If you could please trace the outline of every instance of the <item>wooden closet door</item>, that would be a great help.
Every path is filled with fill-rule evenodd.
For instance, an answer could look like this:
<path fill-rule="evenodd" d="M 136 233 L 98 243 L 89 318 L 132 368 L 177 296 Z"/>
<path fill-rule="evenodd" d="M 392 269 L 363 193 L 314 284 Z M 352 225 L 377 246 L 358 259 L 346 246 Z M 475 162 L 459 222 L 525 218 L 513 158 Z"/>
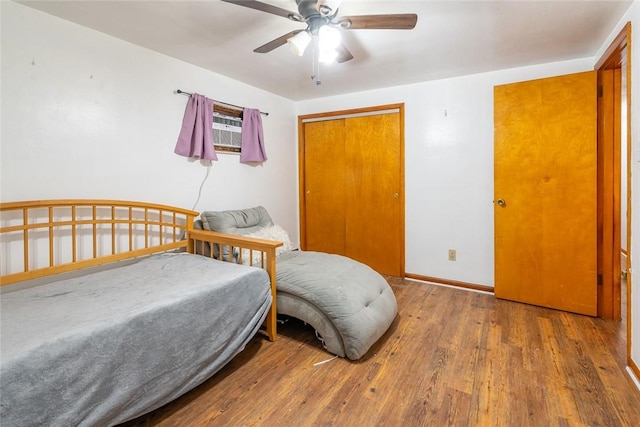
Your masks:
<path fill-rule="evenodd" d="M 335 120 L 311 122 L 304 125 L 304 182 L 305 186 L 303 194 L 305 207 L 304 212 L 304 249 L 308 250 L 346 255 L 345 218 L 345 206 L 347 201 L 345 187 L 345 119 Z"/>
<path fill-rule="evenodd" d="M 371 266 L 383 275 L 403 276 L 402 250 L 401 246 L 402 238 L 401 170 L 400 113 L 388 113 L 361 117 L 347 118 L 345 126 L 346 196 L 346 255 Z"/>

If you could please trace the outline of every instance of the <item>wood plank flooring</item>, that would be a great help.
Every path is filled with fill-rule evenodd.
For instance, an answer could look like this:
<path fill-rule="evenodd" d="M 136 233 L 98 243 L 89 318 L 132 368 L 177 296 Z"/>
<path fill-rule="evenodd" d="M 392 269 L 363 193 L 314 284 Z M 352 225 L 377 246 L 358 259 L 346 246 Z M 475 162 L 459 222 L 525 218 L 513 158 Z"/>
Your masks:
<path fill-rule="evenodd" d="M 356 362 L 338 358 L 319 365 L 333 356 L 322 349 L 311 328 L 294 319 L 280 326 L 278 340 L 272 343 L 257 335 L 242 353 L 207 382 L 168 405 L 130 422 L 126 426 L 495 426 L 640 426 L 640 392 L 625 372 L 626 336 L 624 323 L 593 318 L 496 299 L 490 295 L 389 277 L 399 304 L 399 314 L 391 328 L 363 359 Z"/>

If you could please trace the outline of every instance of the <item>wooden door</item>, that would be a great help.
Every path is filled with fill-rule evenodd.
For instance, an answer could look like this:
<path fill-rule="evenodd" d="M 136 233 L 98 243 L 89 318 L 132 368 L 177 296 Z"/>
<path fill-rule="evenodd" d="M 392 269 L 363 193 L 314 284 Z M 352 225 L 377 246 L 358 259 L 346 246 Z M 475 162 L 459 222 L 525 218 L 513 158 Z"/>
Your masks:
<path fill-rule="evenodd" d="M 367 109 L 335 112 L 300 117 L 300 181 L 301 247 L 306 250 L 334 253 L 347 256 L 370 266 L 380 273 L 400 277 L 404 275 L 404 188 L 402 131 L 403 121 L 403 105 L 394 105 Z M 385 111 L 378 114 L 378 109 Z"/>
<path fill-rule="evenodd" d="M 496 297 L 589 315 L 597 315 L 596 286 L 597 271 L 596 185 L 596 72 L 588 72 L 499 86 L 494 91 L 495 145 L 494 149 L 495 284 Z"/>

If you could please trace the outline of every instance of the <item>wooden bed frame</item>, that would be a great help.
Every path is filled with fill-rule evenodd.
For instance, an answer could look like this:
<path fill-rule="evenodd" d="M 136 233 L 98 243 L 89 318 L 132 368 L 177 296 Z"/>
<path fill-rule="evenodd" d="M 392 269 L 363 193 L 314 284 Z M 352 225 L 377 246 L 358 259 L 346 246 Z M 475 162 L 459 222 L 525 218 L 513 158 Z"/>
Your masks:
<path fill-rule="evenodd" d="M 184 251 L 195 254 L 197 249 L 207 244 L 228 247 L 231 254 L 237 249 L 248 249 L 250 254 L 248 264 L 253 265 L 253 251 L 262 252 L 261 265 L 257 266 L 265 269 L 269 275 L 271 283 L 272 304 L 265 322 L 267 337 L 273 342 L 276 338 L 276 249 L 283 243 L 272 241 L 194 229 L 193 224 L 199 212 L 165 205 L 131 201 L 103 200 L 49 200 L 0 203 L 0 285 L 7 285 L 89 267 L 103 266 L 115 262 L 167 251 Z M 242 250 L 236 260 L 231 256 L 223 261 L 242 263 Z"/>

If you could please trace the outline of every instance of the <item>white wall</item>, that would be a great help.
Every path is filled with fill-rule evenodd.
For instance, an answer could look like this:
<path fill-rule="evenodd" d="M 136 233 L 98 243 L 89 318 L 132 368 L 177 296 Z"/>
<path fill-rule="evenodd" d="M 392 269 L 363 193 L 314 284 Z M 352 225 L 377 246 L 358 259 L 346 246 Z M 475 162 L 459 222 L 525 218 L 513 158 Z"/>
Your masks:
<path fill-rule="evenodd" d="M 238 155 L 219 154 L 219 161 L 213 163 L 196 210 L 234 209 L 262 204 L 269 210 L 275 221 L 285 227 L 297 242 L 297 196 L 295 188 L 288 184 L 297 180 L 296 160 L 295 107 L 294 102 L 239 82 L 12 2 L 1 1 L 2 63 L 0 197 L 2 201 L 60 198 L 105 198 L 139 200 L 193 208 L 207 168 L 198 162 L 192 162 L 173 153 L 188 96 L 173 94 L 176 89 L 201 93 L 212 98 L 238 105 L 253 107 L 271 113 L 263 121 L 268 161 L 257 167 L 240 164 Z"/>
<path fill-rule="evenodd" d="M 305 114 L 395 103 L 405 103 L 405 168 L 406 272 L 415 274 L 490 286 L 494 286 L 493 199 L 493 89 L 495 85 L 592 69 L 593 61 L 588 59 L 577 60 L 468 76 L 300 102 L 296 105 L 298 114 Z M 457 250 L 457 262 L 448 261 L 449 248 Z"/>
<path fill-rule="evenodd" d="M 631 246 L 630 250 L 631 260 L 631 324 L 627 326 L 631 331 L 631 359 L 636 369 L 640 369 L 640 231 L 640 173 L 640 84 L 640 3 L 636 1 L 614 29 L 595 57 L 596 60 L 600 58 L 623 28 L 630 21 L 632 26 L 631 55 L 632 72 L 631 81 L 631 112 L 630 116 L 631 122 L 632 146 L 631 155 L 632 197 L 630 209 L 632 214 L 631 233 Z"/>

